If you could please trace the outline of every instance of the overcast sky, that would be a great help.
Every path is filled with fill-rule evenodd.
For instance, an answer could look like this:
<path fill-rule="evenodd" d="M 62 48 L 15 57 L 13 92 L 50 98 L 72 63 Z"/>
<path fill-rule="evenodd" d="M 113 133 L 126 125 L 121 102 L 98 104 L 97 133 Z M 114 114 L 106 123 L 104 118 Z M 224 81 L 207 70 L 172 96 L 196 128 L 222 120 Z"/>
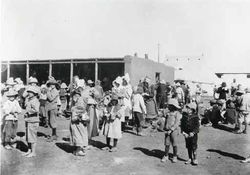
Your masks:
<path fill-rule="evenodd" d="M 1 43 L 2 47 L 1 58 L 8 59 L 21 59 L 32 58 L 36 59 L 55 58 L 64 58 L 113 57 L 122 57 L 126 55 L 133 55 L 136 51 L 140 57 L 144 57 L 144 53 L 148 53 L 150 59 L 157 60 L 157 44 L 160 43 L 160 50 L 161 62 L 165 61 L 166 55 L 170 57 L 180 56 L 185 57 L 204 55 L 200 61 L 194 61 L 187 63 L 184 61 L 180 64 L 183 68 L 188 79 L 203 79 L 209 76 L 208 80 L 214 78 L 214 72 L 223 71 L 237 72 L 242 71 L 246 72 L 250 70 L 250 1 L 208 0 L 199 1 L 189 0 L 158 0 L 154 1 L 150 0 L 91 0 L 87 1 L 81 0 L 1 0 Z"/>

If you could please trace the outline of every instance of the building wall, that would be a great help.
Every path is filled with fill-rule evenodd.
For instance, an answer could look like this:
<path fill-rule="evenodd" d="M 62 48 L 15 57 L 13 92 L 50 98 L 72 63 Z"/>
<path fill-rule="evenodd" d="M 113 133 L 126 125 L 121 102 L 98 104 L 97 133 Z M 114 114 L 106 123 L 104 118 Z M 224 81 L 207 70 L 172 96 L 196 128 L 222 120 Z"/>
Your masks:
<path fill-rule="evenodd" d="M 163 65 L 165 64 L 155 62 L 151 60 L 142 58 L 135 57 L 129 56 L 127 56 L 123 59 L 125 59 L 125 73 L 129 72 L 128 73 L 130 74 L 131 82 L 132 85 L 137 85 L 140 79 L 146 76 L 150 77 L 153 83 L 157 82 L 155 77 L 157 72 L 161 73 L 160 74 L 160 79 L 162 79 L 166 81 L 167 82 L 173 83 L 174 81 L 174 68 L 169 66 Z"/>

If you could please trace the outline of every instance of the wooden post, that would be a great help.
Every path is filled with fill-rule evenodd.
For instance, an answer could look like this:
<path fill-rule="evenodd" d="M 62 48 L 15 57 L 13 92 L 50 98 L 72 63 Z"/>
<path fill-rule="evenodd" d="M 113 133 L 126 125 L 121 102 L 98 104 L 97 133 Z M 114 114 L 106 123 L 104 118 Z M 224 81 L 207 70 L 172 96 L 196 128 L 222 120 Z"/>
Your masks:
<path fill-rule="evenodd" d="M 95 83 L 98 79 L 98 61 L 99 60 L 95 59 Z"/>
<path fill-rule="evenodd" d="M 73 60 L 71 58 L 70 67 L 70 83 L 72 83 L 73 79 Z"/>
<path fill-rule="evenodd" d="M 7 62 L 7 79 L 9 79 L 10 75 L 10 64 L 8 60 Z"/>
<path fill-rule="evenodd" d="M 26 68 L 26 84 L 28 84 L 29 74 L 29 61 L 27 61 Z"/>
<path fill-rule="evenodd" d="M 49 76 L 52 76 L 52 64 L 50 59 L 49 62 Z"/>

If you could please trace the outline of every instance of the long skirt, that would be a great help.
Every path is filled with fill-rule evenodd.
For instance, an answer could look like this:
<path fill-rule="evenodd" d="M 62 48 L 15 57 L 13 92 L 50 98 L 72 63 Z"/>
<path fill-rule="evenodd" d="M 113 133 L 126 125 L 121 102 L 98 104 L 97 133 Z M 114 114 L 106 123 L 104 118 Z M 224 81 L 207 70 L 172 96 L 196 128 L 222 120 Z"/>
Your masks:
<path fill-rule="evenodd" d="M 105 121 L 103 127 L 103 131 L 102 131 L 104 136 L 109 137 L 107 138 L 111 138 L 120 139 L 122 137 L 121 124 L 121 120 L 117 118 L 113 121 Z"/>
<path fill-rule="evenodd" d="M 91 105 L 89 108 L 89 113 L 90 121 L 88 127 L 88 131 L 89 139 L 91 139 L 93 137 L 98 136 L 99 132 L 98 128 L 99 126 L 99 124 L 97 114 L 97 110 L 95 106 Z"/>
<path fill-rule="evenodd" d="M 151 119 L 157 117 L 158 112 L 157 111 L 157 107 L 154 99 L 152 98 L 148 99 L 145 101 L 145 102 L 147 113 L 147 114 L 146 118 Z"/>
<path fill-rule="evenodd" d="M 17 120 L 15 121 L 11 120 L 7 120 L 4 122 L 3 133 L 3 139 L 4 137 L 3 141 L 8 144 L 12 141 L 10 140 L 13 139 L 16 137 L 16 133 L 18 125 L 18 121 Z"/>
<path fill-rule="evenodd" d="M 88 146 L 88 133 L 87 126 L 86 126 L 81 122 L 71 122 L 70 126 L 71 140 L 72 145 L 81 147 Z"/>

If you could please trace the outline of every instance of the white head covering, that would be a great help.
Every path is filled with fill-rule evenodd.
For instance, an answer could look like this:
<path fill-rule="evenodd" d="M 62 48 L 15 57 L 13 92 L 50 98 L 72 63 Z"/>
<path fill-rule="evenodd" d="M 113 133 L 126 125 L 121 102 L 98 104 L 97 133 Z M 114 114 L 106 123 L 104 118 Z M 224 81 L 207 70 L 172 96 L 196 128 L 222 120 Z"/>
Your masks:
<path fill-rule="evenodd" d="M 85 88 L 86 84 L 85 85 L 85 80 L 84 79 L 80 79 L 76 81 L 77 86 L 80 87 Z"/>
<path fill-rule="evenodd" d="M 128 83 L 130 82 L 130 78 L 128 73 L 126 73 L 124 77 L 123 75 L 123 79 L 126 80 L 127 84 Z"/>
<path fill-rule="evenodd" d="M 115 81 L 117 83 L 120 85 L 122 84 L 122 77 L 118 76 Z"/>

